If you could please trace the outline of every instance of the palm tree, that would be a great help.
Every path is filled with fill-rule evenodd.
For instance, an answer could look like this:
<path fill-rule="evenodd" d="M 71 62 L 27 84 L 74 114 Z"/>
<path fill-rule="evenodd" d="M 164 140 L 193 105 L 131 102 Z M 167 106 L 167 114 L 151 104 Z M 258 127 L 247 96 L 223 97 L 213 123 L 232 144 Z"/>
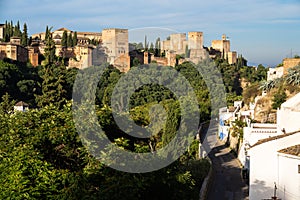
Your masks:
<path fill-rule="evenodd" d="M 261 84 L 259 88 L 260 89 L 266 92 L 270 91 L 270 90 L 276 86 L 276 81 L 274 80 L 270 80 L 268 81 L 264 80 Z"/>
<path fill-rule="evenodd" d="M 292 68 L 288 69 L 288 73 L 285 78 L 285 79 L 288 84 L 296 85 L 300 85 L 300 65 L 299 65 L 297 66 L 296 66 Z"/>

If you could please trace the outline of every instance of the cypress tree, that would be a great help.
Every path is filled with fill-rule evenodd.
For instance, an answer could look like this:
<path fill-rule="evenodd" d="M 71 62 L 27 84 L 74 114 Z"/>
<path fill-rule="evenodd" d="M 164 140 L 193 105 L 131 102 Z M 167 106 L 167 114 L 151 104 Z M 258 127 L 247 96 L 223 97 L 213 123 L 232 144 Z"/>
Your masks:
<path fill-rule="evenodd" d="M 64 31 L 62 37 L 61 43 L 62 47 L 67 47 L 67 37 L 68 39 L 67 31 Z"/>
<path fill-rule="evenodd" d="M 51 64 L 49 64 L 42 68 L 41 73 L 41 77 L 43 80 L 41 85 L 42 89 L 42 94 L 36 96 L 36 100 L 39 106 L 41 107 L 52 104 L 56 105 L 60 109 L 64 103 L 66 99 L 66 91 L 64 87 L 65 83 L 65 79 L 64 79 L 66 71 L 65 67 L 63 66 L 58 66 Z"/>
<path fill-rule="evenodd" d="M 149 52 L 154 53 L 154 46 L 152 42 L 151 41 Z"/>
<path fill-rule="evenodd" d="M 50 31 L 48 27 L 48 25 L 46 27 L 45 38 L 46 42 L 49 38 L 50 36 Z"/>
<path fill-rule="evenodd" d="M 15 25 L 14 30 L 14 36 L 21 37 L 22 35 L 21 29 L 20 28 L 20 24 L 18 20 L 16 27 Z"/>
<path fill-rule="evenodd" d="M 144 50 L 147 51 L 148 51 L 148 47 L 149 43 L 147 41 L 147 36 L 145 34 L 144 46 Z"/>
<path fill-rule="evenodd" d="M 73 46 L 72 44 L 73 47 L 77 45 L 77 32 L 75 30 L 73 38 Z"/>
<path fill-rule="evenodd" d="M 71 32 L 68 36 L 67 41 L 67 47 L 72 47 L 73 43 L 72 34 Z"/>
<path fill-rule="evenodd" d="M 8 42 L 9 40 L 9 24 L 6 20 L 5 24 L 4 33 L 4 42 Z"/>
<path fill-rule="evenodd" d="M 51 36 L 50 34 L 46 40 L 45 55 L 46 60 L 47 64 L 52 64 L 55 60 L 55 43 Z M 49 30 L 48 31 L 49 33 Z"/>
<path fill-rule="evenodd" d="M 13 37 L 14 32 L 13 28 L 14 30 L 13 26 L 13 22 L 11 20 L 9 27 L 10 27 L 9 30 L 9 39 L 12 35 Z"/>
<path fill-rule="evenodd" d="M 20 24 L 18 20 L 17 22 L 16 29 L 19 30 L 20 30 Z"/>
<path fill-rule="evenodd" d="M 32 36 L 30 36 L 28 40 L 28 45 L 31 45 L 32 41 Z"/>
<path fill-rule="evenodd" d="M 160 38 L 159 36 L 156 40 L 155 45 L 155 56 L 160 56 Z"/>
<path fill-rule="evenodd" d="M 28 44 L 28 38 L 27 27 L 26 23 L 24 23 L 22 37 L 21 38 L 21 42 L 22 46 L 27 46 Z"/>

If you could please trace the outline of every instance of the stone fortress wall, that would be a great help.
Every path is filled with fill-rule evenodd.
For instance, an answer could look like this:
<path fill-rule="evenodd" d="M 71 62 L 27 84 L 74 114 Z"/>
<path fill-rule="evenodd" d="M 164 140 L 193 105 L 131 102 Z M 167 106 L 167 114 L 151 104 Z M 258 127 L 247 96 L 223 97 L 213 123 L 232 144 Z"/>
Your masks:
<path fill-rule="evenodd" d="M 283 69 L 284 67 L 283 73 L 284 75 L 287 74 L 289 68 L 295 67 L 296 66 L 300 64 L 300 58 L 287 58 L 283 59 Z"/>
<path fill-rule="evenodd" d="M 129 52 L 128 29 L 111 28 L 103 29 L 102 32 L 77 32 L 77 45 L 74 47 L 64 47 L 61 45 L 61 41 L 64 31 L 68 34 L 74 35 L 75 32 L 65 28 L 61 28 L 51 32 L 54 41 L 56 45 L 56 55 L 61 57 L 68 58 L 68 67 L 85 68 L 92 65 L 99 65 L 105 62 L 107 62 L 113 65 L 121 71 L 126 73 L 130 68 L 130 64 L 135 54 Z M 213 40 L 210 47 L 204 47 L 203 44 L 203 32 L 197 31 L 192 32 L 171 34 L 166 40 L 160 42 L 160 47 L 165 56 L 157 57 L 149 52 L 138 52 L 143 54 L 139 58 L 142 64 L 146 64 L 154 61 L 160 65 L 169 66 L 173 66 L 188 61 L 192 62 L 196 64 L 201 61 L 208 58 L 213 58 L 220 55 L 228 60 L 229 64 L 233 64 L 236 63 L 238 53 L 230 51 L 230 42 L 225 35 L 222 35 L 222 40 Z M 34 45 L 25 48 L 29 53 L 28 57 L 33 65 L 36 66 L 40 64 L 39 57 L 40 54 L 44 54 L 45 44 L 45 33 L 38 33 L 32 35 Z M 0 57 L 4 57 L 8 55 L 7 50 L 8 44 L 2 44 Z M 93 40 L 100 43 L 100 45 L 96 46 L 89 43 Z M 12 38 L 11 44 L 18 45 L 21 50 L 21 46 L 14 41 L 16 38 Z M 20 60 L 20 58 L 14 58 L 12 59 Z M 17 51 L 16 49 L 9 52 Z"/>
<path fill-rule="evenodd" d="M 226 59 L 228 59 L 228 63 L 231 64 L 235 64 L 237 60 L 237 53 L 234 51 L 230 51 L 230 41 L 224 33 L 221 40 L 213 40 L 211 44 L 211 48 L 212 48 L 221 52 L 221 56 Z"/>
<path fill-rule="evenodd" d="M 195 63 L 197 63 L 206 58 L 208 58 L 207 52 L 206 51 L 203 47 L 203 32 L 189 32 L 187 38 L 186 33 L 181 33 L 171 34 L 168 40 L 161 41 L 161 51 L 165 52 L 165 57 L 157 57 L 151 56 L 151 61 L 154 61 L 160 64 L 162 63 L 165 65 L 170 66 L 174 66 L 181 63 L 185 61 L 191 61 Z M 178 57 L 176 61 L 176 58 L 179 54 L 182 58 L 178 60 Z"/>
<path fill-rule="evenodd" d="M 176 62 L 179 64 L 185 61 L 190 61 L 194 63 L 197 63 L 209 57 L 214 59 L 216 55 L 210 55 L 210 52 L 220 52 L 217 54 L 226 59 L 227 59 L 229 64 L 235 64 L 237 61 L 237 51 L 230 51 L 230 42 L 227 38 L 226 35 L 222 35 L 222 40 L 213 40 L 210 48 L 204 48 L 203 43 L 204 39 L 203 38 L 203 32 L 188 32 L 188 36 L 184 33 L 171 34 L 168 40 L 161 41 L 161 50 L 165 52 L 165 61 L 161 58 L 154 57 L 152 56 L 150 60 L 159 63 L 164 63 L 169 66 L 175 66 Z M 176 61 L 176 55 L 183 55 L 181 59 Z"/>

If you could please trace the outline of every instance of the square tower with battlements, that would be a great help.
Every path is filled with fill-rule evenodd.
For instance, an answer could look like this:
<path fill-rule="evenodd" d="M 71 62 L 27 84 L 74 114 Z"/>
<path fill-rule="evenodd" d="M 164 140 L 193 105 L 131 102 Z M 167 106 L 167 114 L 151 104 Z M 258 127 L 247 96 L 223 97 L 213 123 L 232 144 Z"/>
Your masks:
<path fill-rule="evenodd" d="M 111 64 L 112 64 L 121 71 L 128 71 L 130 66 L 129 50 L 128 35 L 128 29 L 127 29 L 108 28 L 110 29 L 103 29 L 102 34 L 102 44 L 105 50 L 105 54 L 107 55 L 107 61 Z"/>
<path fill-rule="evenodd" d="M 175 51 L 178 53 L 176 54 L 180 54 L 184 53 L 186 46 L 186 34 L 184 33 L 179 33 L 175 34 L 171 34 L 170 37 L 170 50 Z"/>
<path fill-rule="evenodd" d="M 129 50 L 128 39 L 128 30 L 126 29 L 121 29 L 112 28 L 108 29 L 103 29 L 102 34 L 102 39 L 103 47 L 107 50 L 105 51 L 108 56 L 108 62 L 112 64 L 113 64 L 116 59 L 122 55 L 127 54 L 128 54 Z"/>
<path fill-rule="evenodd" d="M 203 49 L 203 32 L 188 32 L 188 48 L 191 49 Z"/>
<path fill-rule="evenodd" d="M 222 40 L 214 40 L 212 41 L 212 45 L 211 45 L 213 49 L 220 51 L 222 56 L 225 58 L 228 56 L 228 52 L 230 52 L 230 40 L 227 40 L 227 38 L 225 34 L 222 35 Z"/>

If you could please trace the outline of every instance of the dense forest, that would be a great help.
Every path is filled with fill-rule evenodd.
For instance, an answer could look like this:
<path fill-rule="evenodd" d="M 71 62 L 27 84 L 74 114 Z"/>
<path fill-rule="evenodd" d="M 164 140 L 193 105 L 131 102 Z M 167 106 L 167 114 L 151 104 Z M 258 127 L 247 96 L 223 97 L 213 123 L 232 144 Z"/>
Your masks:
<path fill-rule="evenodd" d="M 195 139 L 197 128 L 190 129 L 188 122 L 197 119 L 197 123 L 208 121 L 217 114 L 212 105 L 227 106 L 217 101 L 222 99 L 222 91 L 226 94 L 227 104 L 232 105 L 234 101 L 242 99 L 243 89 L 241 85 L 242 80 L 251 84 L 258 83 L 266 78 L 266 69 L 261 64 L 258 68 L 248 67 L 245 59 L 240 56 L 236 65 L 230 65 L 223 59 L 219 58 L 213 62 L 205 61 L 196 65 L 186 62 L 175 67 L 161 67 L 154 63 L 147 65 L 133 67 L 131 74 L 126 75 L 112 66 L 97 66 L 81 70 L 73 68 L 69 69 L 65 67 L 61 58 L 55 56 L 55 46 L 48 30 L 46 40 L 45 59 L 42 66 L 34 67 L 27 63 L 20 63 L 8 59 L 0 60 L 0 182 L 0 199 L 138 199 L 198 199 L 202 182 L 209 170 L 210 164 L 206 159 L 198 160 L 198 147 L 199 141 Z M 124 150 L 137 153 L 152 153 L 164 148 L 176 137 L 177 129 L 183 124 L 192 140 L 182 155 L 166 167 L 148 173 L 130 173 L 118 171 L 106 165 L 90 151 L 98 151 L 97 145 L 86 145 L 85 138 L 80 137 L 74 121 L 74 100 L 73 96 L 76 91 L 89 91 L 90 87 L 86 88 L 79 84 L 86 79 L 83 75 L 90 70 L 99 70 L 104 69 L 100 77 L 95 76 L 96 80 L 93 109 L 97 120 L 105 134 L 113 144 Z M 130 113 L 130 118 L 141 127 L 152 127 L 156 134 L 146 138 L 142 138 L 131 136 L 117 125 L 114 113 L 115 109 L 121 118 L 125 112 Z M 160 126 L 151 126 L 151 122 L 161 120 L 157 117 L 162 114 L 148 111 L 159 105 L 165 109 L 165 123 Z M 177 95 L 193 92 L 197 106 L 185 112 L 181 108 L 182 104 L 188 105 L 190 100 Z M 30 109 L 26 112 L 15 112 L 12 107 L 19 101 L 23 101 L 29 104 Z M 134 71 L 144 74 L 149 73 L 156 76 L 152 77 L 143 76 L 138 78 Z M 93 119 L 82 117 L 82 122 L 87 123 Z M 115 105 L 111 98 L 119 99 L 121 103 Z M 190 89 L 181 81 L 187 79 Z M 75 80 L 80 83 L 74 88 Z M 133 94 L 126 97 L 119 94 Z M 214 94 L 209 90 L 215 88 Z M 200 64 L 202 71 L 197 70 Z M 124 83 L 130 84 L 120 84 L 122 78 Z M 168 156 L 172 156 L 172 152 L 168 152 Z M 175 86 L 177 91 L 170 89 Z M 187 120 L 182 119 L 187 115 Z"/>
<path fill-rule="evenodd" d="M 76 69 L 67 69 L 59 62 L 52 63 L 34 68 L 28 64 L 14 62 L 10 60 L 0 61 L 0 90 L 2 98 L 0 106 L 1 119 L 0 124 L 0 162 L 1 198 L 26 199 L 39 199 L 43 198 L 56 199 L 107 199 L 197 199 L 202 182 L 209 169 L 209 164 L 207 160 L 198 160 L 197 154 L 198 148 L 198 140 L 194 141 L 184 154 L 169 166 L 153 172 L 140 174 L 121 172 L 108 167 L 92 156 L 82 143 L 75 127 L 72 114 L 72 91 L 75 78 L 82 72 Z M 166 87 L 154 83 L 146 84 L 136 90 L 130 98 L 129 105 L 131 117 L 135 123 L 141 126 L 147 126 L 152 121 L 148 111 L 152 105 L 159 103 L 167 110 L 167 122 L 163 127 L 159 127 L 156 135 L 145 139 L 135 138 L 126 134 L 118 127 L 113 118 L 110 99 L 114 88 L 124 74 L 109 65 L 99 79 L 96 91 L 96 113 L 99 123 L 110 140 L 121 148 L 134 152 L 151 152 L 162 148 L 169 143 L 176 133 L 181 116 L 180 104 L 175 94 Z M 211 119 L 211 105 L 208 87 L 201 74 L 196 70 L 192 64 L 187 62 L 175 67 L 176 70 L 188 80 L 196 95 L 202 122 Z M 218 67 L 222 73 L 229 99 L 228 103 L 240 98 L 242 93 L 239 81 L 239 76 L 250 76 L 245 66 L 238 70 L 224 62 L 219 61 Z M 18 101 L 26 101 L 30 106 L 30 111 L 13 113 L 13 105 Z M 261 80 L 256 69 L 248 79 Z M 157 66 L 144 66 L 144 68 L 160 68 Z M 161 69 L 162 74 L 168 72 Z M 233 77 L 232 73 L 237 73 Z M 128 90 L 131 88 L 122 88 Z"/>
<path fill-rule="evenodd" d="M 117 171 L 106 166 L 89 154 L 85 146 L 83 146 L 75 128 L 72 115 L 72 88 L 78 69 L 67 69 L 61 65 L 51 64 L 42 67 L 34 68 L 29 65 L 8 61 L 0 61 L 2 99 L 1 104 L 0 137 L 1 159 L 0 166 L 1 170 L 0 177 L 2 183 L 0 197 L 4 198 L 25 199 L 23 198 L 38 199 L 42 198 L 59 199 L 96 199 L 100 197 L 104 199 L 190 199 L 197 198 L 202 181 L 209 169 L 209 163 L 205 160 L 197 160 L 198 142 L 195 140 L 187 152 L 173 163 L 167 167 L 154 172 L 142 174 L 133 174 Z M 156 136 L 143 140 L 130 137 L 117 127 L 114 121 L 108 99 L 115 84 L 122 75 L 119 71 L 112 67 L 108 67 L 99 81 L 96 96 L 98 121 L 111 141 L 123 148 L 135 152 L 149 152 L 160 148 L 167 144 L 176 132 L 176 128 L 180 119 L 180 112 L 177 100 L 169 90 L 156 85 L 146 85 L 138 90 L 130 100 L 132 117 L 137 124 L 146 126 L 151 121 L 148 112 L 149 106 L 155 102 L 160 102 L 167 108 L 169 120 Z M 30 110 L 26 112 L 18 112 L 12 113 L 12 107 L 14 103 L 21 100 L 30 103 Z M 209 114 L 209 105 L 203 111 Z M 158 93 L 152 93 L 158 88 Z M 199 93 L 200 98 L 204 95 Z"/>

